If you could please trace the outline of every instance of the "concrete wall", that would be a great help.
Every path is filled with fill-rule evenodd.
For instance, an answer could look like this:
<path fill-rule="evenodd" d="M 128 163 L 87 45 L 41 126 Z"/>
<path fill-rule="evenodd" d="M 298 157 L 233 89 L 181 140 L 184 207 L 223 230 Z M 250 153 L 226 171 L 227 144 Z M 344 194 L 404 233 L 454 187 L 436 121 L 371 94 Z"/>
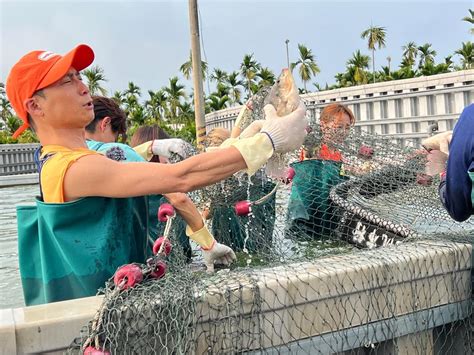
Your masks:
<path fill-rule="evenodd" d="M 314 261 L 258 270 L 248 273 L 222 272 L 214 276 L 197 308 L 196 355 L 242 346 L 242 351 L 260 351 L 262 345 L 276 353 L 292 353 L 292 349 L 308 349 L 312 354 L 324 349 L 336 353 L 358 348 L 368 343 L 378 343 L 396 340 L 394 349 L 410 349 L 414 347 L 432 349 L 436 340 L 432 333 L 434 328 L 468 317 L 471 311 L 471 268 L 472 246 L 458 243 L 429 242 L 421 244 L 406 244 L 347 255 L 324 258 Z M 68 348 L 74 338 L 78 336 L 80 328 L 92 319 L 101 302 L 100 296 L 46 305 L 0 311 L 0 354 L 44 353 Z M 419 353 L 433 353 L 422 349 L 417 349 Z"/>

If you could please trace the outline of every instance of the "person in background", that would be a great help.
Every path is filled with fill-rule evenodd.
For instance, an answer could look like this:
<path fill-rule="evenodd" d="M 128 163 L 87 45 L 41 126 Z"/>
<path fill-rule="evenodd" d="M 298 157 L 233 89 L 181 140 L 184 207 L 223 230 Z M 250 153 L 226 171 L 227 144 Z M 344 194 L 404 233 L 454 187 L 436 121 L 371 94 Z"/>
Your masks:
<path fill-rule="evenodd" d="M 431 176 L 439 173 L 441 181 L 439 187 L 439 196 L 444 206 L 451 217 L 458 222 L 462 222 L 468 219 L 474 212 L 473 206 L 474 198 L 473 188 L 474 174 L 474 103 L 464 108 L 464 109 L 453 131 L 449 131 L 438 134 L 423 141 L 422 144 L 429 152 L 427 158 L 427 171 Z"/>
<path fill-rule="evenodd" d="M 144 126 L 138 127 L 132 136 L 130 140 L 130 146 L 135 148 L 146 142 L 157 140 L 169 139 L 171 138 L 160 126 L 155 124 L 151 126 Z M 169 163 L 168 157 L 154 155 L 149 162 Z M 180 155 L 185 158 L 186 153 L 181 151 L 179 154 Z"/>
<path fill-rule="evenodd" d="M 299 239 L 311 239 L 328 237 L 337 226 L 339 222 L 339 217 L 336 209 L 328 197 L 332 187 L 347 179 L 344 172 L 343 157 L 337 146 L 344 142 L 355 123 L 355 118 L 352 112 L 347 106 L 340 104 L 330 104 L 324 108 L 320 115 L 320 143 L 316 145 L 304 144 L 300 154 L 300 161 L 290 164 L 295 172 L 292 185 L 288 210 L 289 226 L 289 234 Z"/>

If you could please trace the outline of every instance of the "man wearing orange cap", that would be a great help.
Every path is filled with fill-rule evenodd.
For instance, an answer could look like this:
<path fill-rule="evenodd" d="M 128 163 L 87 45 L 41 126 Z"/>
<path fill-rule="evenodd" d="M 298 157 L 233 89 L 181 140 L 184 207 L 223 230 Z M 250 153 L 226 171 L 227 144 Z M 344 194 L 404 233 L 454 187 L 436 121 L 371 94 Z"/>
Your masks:
<path fill-rule="evenodd" d="M 88 45 L 79 45 L 64 56 L 46 51 L 33 51 L 21 58 L 13 67 L 7 80 L 6 91 L 11 104 L 23 123 L 14 136 L 18 136 L 28 127 L 34 128 L 42 146 L 39 158 L 41 200 L 36 201 L 36 206 L 18 207 L 20 269 L 26 304 L 36 304 L 93 295 L 120 265 L 132 262 L 144 262 L 146 258 L 146 205 L 138 196 L 176 192 L 187 192 L 219 181 L 245 168 L 251 176 L 275 153 L 293 151 L 300 146 L 306 133 L 305 108 L 303 104 L 290 115 L 278 118 L 272 105 L 265 106 L 265 120 L 260 131 L 251 137 L 229 141 L 221 150 L 195 156 L 176 164 L 119 163 L 87 148 L 84 136 L 84 128 L 94 117 L 92 100 L 87 87 L 82 81 L 79 71 L 93 63 L 94 53 Z M 231 249 L 211 240 L 208 245 L 201 244 L 204 253 L 208 253 L 207 258 L 217 263 L 229 264 L 235 257 Z M 201 231 L 190 231 L 192 239 L 199 240 Z"/>

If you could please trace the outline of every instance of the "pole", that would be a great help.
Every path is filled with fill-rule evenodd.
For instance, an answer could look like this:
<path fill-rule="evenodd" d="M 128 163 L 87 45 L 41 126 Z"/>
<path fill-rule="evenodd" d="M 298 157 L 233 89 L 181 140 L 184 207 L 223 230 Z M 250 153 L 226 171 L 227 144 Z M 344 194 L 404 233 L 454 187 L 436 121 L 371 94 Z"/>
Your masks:
<path fill-rule="evenodd" d="M 204 100 L 201 61 L 201 54 L 199 32 L 198 13 L 197 0 L 188 0 L 189 10 L 190 28 L 191 40 L 192 66 L 194 93 L 195 121 L 196 125 L 196 132 L 197 146 L 199 150 L 203 150 L 204 148 L 202 143 L 206 135 Z"/>
<path fill-rule="evenodd" d="M 287 62 L 287 68 L 290 69 L 289 54 L 289 49 L 288 47 L 289 41 L 287 38 L 285 41 L 286 46 Z"/>

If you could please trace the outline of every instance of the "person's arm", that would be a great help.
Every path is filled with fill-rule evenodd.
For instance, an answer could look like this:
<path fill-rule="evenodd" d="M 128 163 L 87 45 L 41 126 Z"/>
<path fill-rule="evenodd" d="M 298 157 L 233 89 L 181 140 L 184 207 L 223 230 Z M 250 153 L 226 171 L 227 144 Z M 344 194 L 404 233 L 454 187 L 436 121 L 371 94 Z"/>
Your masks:
<path fill-rule="evenodd" d="M 262 131 L 249 138 L 239 139 L 232 143 L 232 146 L 215 152 L 204 153 L 190 158 L 176 164 L 158 164 L 136 163 L 121 164 L 100 156 L 87 155 L 81 158 L 69 167 L 65 174 L 63 188 L 65 202 L 86 196 L 127 197 L 175 192 L 188 192 L 220 181 L 245 168 L 250 175 L 254 174 L 272 156 L 273 152 L 282 153 L 294 150 L 301 146 L 305 136 L 307 121 L 305 117 L 306 109 L 302 102 L 295 111 L 286 116 L 277 118 L 275 107 L 268 105 L 264 108 L 266 120 L 262 125 Z"/>
<path fill-rule="evenodd" d="M 170 193 L 164 195 L 165 197 L 176 210 L 180 216 L 184 219 L 188 226 L 194 231 L 202 229 L 204 225 L 203 218 L 194 204 L 190 198 L 186 194 L 180 193 Z"/>
<path fill-rule="evenodd" d="M 473 142 L 474 122 L 474 105 L 471 105 L 463 111 L 454 131 L 451 142 L 449 146 L 449 155 L 446 173 L 446 180 L 441 182 L 439 189 L 440 198 L 449 214 L 454 219 L 459 222 L 464 221 L 470 217 L 473 213 L 473 208 L 471 198 L 472 186 L 472 182 L 467 171 L 474 169 L 473 158 L 474 160 L 474 146 Z"/>
<path fill-rule="evenodd" d="M 139 196 L 154 194 L 163 194 L 175 192 L 188 192 L 218 182 L 247 167 L 246 163 L 239 150 L 234 147 L 230 147 L 217 152 L 204 153 L 190 158 L 176 164 L 120 163 L 99 155 L 88 155 L 81 158 L 69 167 L 64 179 L 64 191 L 65 201 L 71 201 L 82 197 L 93 196 L 115 197 L 115 198 Z"/>

